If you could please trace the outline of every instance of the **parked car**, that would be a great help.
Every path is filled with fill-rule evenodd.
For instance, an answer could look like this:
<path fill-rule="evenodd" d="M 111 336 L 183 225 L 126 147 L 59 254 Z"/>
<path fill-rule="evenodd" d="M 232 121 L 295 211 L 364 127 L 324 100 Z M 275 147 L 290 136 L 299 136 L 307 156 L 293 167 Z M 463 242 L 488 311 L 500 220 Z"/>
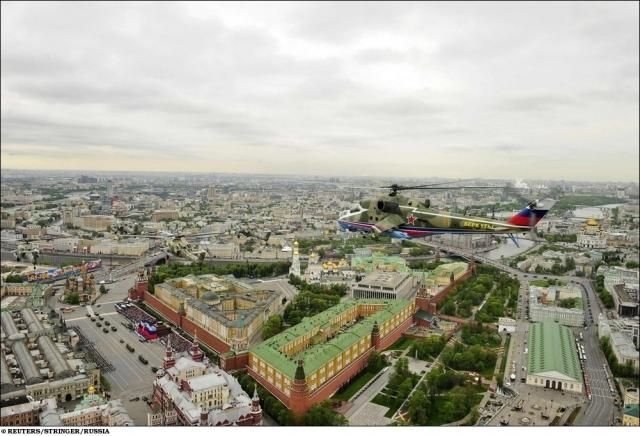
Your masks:
<path fill-rule="evenodd" d="M 141 355 L 139 355 L 139 358 L 140 362 L 141 362 L 146 365 L 147 363 L 148 365 L 148 360 Z"/>

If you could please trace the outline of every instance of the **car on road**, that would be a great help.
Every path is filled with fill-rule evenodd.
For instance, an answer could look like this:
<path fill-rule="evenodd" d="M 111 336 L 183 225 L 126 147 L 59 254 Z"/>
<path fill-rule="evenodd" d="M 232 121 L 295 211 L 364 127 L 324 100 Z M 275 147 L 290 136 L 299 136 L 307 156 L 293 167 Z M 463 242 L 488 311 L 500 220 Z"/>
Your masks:
<path fill-rule="evenodd" d="M 133 353 L 135 350 L 131 345 L 127 344 L 126 343 L 126 347 L 129 352 Z"/>
<path fill-rule="evenodd" d="M 124 343 L 124 340 L 122 339 L 120 339 L 120 343 Z"/>
<path fill-rule="evenodd" d="M 110 325 L 110 321 L 106 320 L 105 323 L 105 325 L 109 326 Z"/>
<path fill-rule="evenodd" d="M 101 304 L 97 304 L 96 307 L 100 308 L 101 306 Z"/>
<path fill-rule="evenodd" d="M 141 362 L 146 365 L 147 363 L 148 365 L 148 361 L 144 356 L 140 355 L 139 355 L 139 358 L 140 362 Z"/>
<path fill-rule="evenodd" d="M 118 331 L 117 330 L 117 328 L 115 326 L 111 326 L 111 330 L 114 332 Z"/>
<path fill-rule="evenodd" d="M 139 401 L 141 399 L 137 396 L 135 397 L 133 397 L 128 400 L 131 402 Z"/>
<path fill-rule="evenodd" d="M 142 398 L 141 396 L 141 400 L 146 402 L 147 400 L 148 402 L 148 398 L 147 396 L 143 396 Z"/>
<path fill-rule="evenodd" d="M 88 313 L 85 315 L 89 318 L 91 318 L 91 315 Z"/>
<path fill-rule="evenodd" d="M 102 315 L 100 315 L 97 317 L 101 320 L 103 320 L 104 319 Z"/>
<path fill-rule="evenodd" d="M 152 367 L 150 368 L 152 372 L 152 373 L 156 373 L 158 370 L 158 368 L 154 366 L 150 366 Z"/>
<path fill-rule="evenodd" d="M 98 322 L 96 323 L 97 327 L 102 327 L 102 323 L 100 322 Z"/>
<path fill-rule="evenodd" d="M 109 331 L 106 327 L 104 329 L 103 327 L 103 332 L 106 333 L 110 332 Z"/>

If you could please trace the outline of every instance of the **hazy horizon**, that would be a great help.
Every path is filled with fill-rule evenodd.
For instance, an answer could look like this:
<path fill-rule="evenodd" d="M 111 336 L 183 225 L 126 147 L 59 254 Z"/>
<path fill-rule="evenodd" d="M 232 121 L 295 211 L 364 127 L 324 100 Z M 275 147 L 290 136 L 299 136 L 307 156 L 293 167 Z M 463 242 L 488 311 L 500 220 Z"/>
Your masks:
<path fill-rule="evenodd" d="M 417 177 L 518 179 L 637 183 L 639 178 L 638 3 L 187 3 L 43 3 L 3 2 L 2 6 L 1 165 L 2 170 L 120 171 L 407 178 Z"/>

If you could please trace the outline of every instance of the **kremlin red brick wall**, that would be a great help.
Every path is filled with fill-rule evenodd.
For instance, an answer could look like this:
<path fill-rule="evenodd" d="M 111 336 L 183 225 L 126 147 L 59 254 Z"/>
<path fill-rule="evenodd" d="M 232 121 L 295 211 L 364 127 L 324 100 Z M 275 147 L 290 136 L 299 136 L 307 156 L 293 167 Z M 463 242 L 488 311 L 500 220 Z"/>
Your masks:
<path fill-rule="evenodd" d="M 148 292 L 144 292 L 144 302 L 176 326 L 181 327 L 180 319 L 180 315 L 171 308 L 158 299 L 153 295 Z"/>
<path fill-rule="evenodd" d="M 338 374 L 328 381 L 323 384 L 320 388 L 315 391 L 308 397 L 306 410 L 315 404 L 319 403 L 333 395 L 337 391 L 363 370 L 367 365 L 369 357 L 375 349 L 373 347 L 369 349 L 361 356 L 352 362 Z"/>
<path fill-rule="evenodd" d="M 413 318 L 409 317 L 402 323 L 389 333 L 380 340 L 380 346 L 377 351 L 383 351 L 397 341 L 402 335 L 413 323 Z"/>
<path fill-rule="evenodd" d="M 183 330 L 193 336 L 195 331 L 197 331 L 198 340 L 202 342 L 219 353 L 224 353 L 230 350 L 230 346 L 218 338 L 194 323 L 190 320 L 183 316 L 181 318 L 181 326 Z"/>
<path fill-rule="evenodd" d="M 248 351 L 228 356 L 224 354 L 220 354 L 220 366 L 223 370 L 228 371 L 239 370 L 237 369 L 244 370 L 248 366 L 249 360 L 249 355 Z"/>
<path fill-rule="evenodd" d="M 288 408 L 290 408 L 290 399 L 282 392 L 264 378 L 255 372 L 251 368 L 247 366 L 247 371 L 250 376 L 255 380 L 263 387 L 268 390 L 271 394 L 279 400 Z"/>
<path fill-rule="evenodd" d="M 416 302 L 416 311 L 421 309 L 431 314 L 436 314 L 439 310 L 439 305 L 455 288 L 458 284 L 468 279 L 473 273 L 473 268 L 470 267 L 466 272 L 452 283 L 448 285 L 435 296 L 428 298 L 417 296 L 415 300 Z"/>

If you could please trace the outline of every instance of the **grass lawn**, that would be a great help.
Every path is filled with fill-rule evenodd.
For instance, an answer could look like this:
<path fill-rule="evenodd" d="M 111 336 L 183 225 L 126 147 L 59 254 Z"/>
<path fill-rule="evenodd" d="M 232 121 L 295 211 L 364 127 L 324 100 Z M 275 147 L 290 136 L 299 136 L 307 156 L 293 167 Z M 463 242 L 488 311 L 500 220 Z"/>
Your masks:
<path fill-rule="evenodd" d="M 529 282 L 530 284 L 531 285 L 541 287 L 548 287 L 550 286 L 549 282 L 545 279 L 541 279 L 537 280 L 533 280 Z"/>
<path fill-rule="evenodd" d="M 372 403 L 390 408 L 384 416 L 390 419 L 394 415 L 400 405 L 396 406 L 396 397 L 380 393 L 373 398 Z"/>
<path fill-rule="evenodd" d="M 332 397 L 335 399 L 347 401 L 360 389 L 373 378 L 377 374 L 367 371 L 363 371 L 357 376 L 351 380 L 349 384 L 345 386 L 337 393 Z"/>
<path fill-rule="evenodd" d="M 410 347 L 415 342 L 415 338 L 408 338 L 403 336 L 401 338 L 388 348 L 384 351 L 391 350 L 404 350 Z"/>

